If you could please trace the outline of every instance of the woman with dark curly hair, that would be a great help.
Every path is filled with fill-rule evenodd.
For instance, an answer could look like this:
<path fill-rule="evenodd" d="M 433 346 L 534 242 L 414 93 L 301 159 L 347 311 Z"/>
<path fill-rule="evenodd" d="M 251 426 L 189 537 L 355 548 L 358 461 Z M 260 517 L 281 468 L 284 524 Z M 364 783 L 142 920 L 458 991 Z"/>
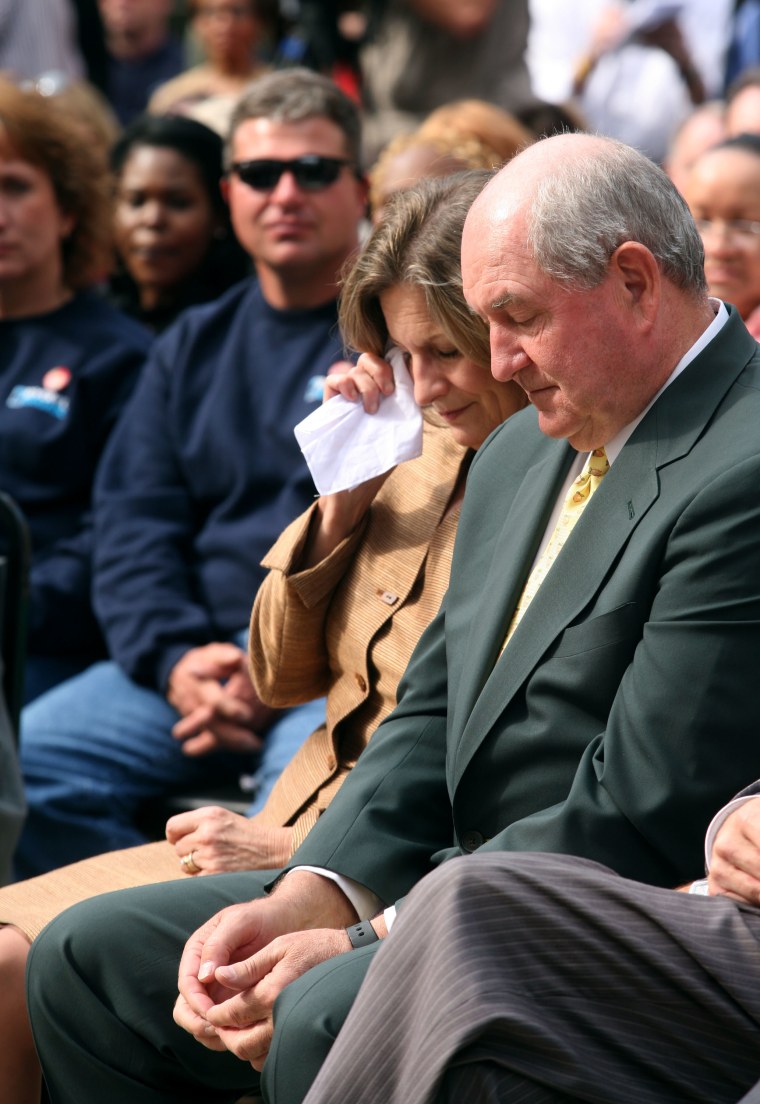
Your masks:
<path fill-rule="evenodd" d="M 81 133 L 50 100 L 0 79 L 0 349 L 0 486 L 17 500 L 29 523 L 32 541 L 27 680 L 27 700 L 100 658 L 104 646 L 90 605 L 91 487 L 97 460 L 141 365 L 150 340 L 148 332 L 111 306 L 93 288 L 107 272 L 111 259 L 110 190 L 107 170 L 95 148 L 81 140 Z"/>

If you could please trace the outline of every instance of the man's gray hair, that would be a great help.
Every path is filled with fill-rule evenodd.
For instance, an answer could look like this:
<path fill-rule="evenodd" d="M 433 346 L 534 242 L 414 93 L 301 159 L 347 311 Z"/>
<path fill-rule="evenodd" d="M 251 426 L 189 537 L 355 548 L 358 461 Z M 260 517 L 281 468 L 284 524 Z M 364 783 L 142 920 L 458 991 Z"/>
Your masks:
<path fill-rule="evenodd" d="M 610 140 L 605 149 L 584 161 L 577 157 L 569 158 L 539 182 L 527 209 L 528 245 L 534 260 L 549 277 L 575 287 L 592 288 L 601 283 L 614 250 L 625 241 L 641 242 L 654 255 L 664 276 L 679 288 L 699 294 L 707 292 L 702 242 L 687 205 L 663 171 L 644 155 L 621 143 Z"/>
<path fill-rule="evenodd" d="M 264 117 L 278 123 L 295 123 L 316 117 L 325 117 L 344 133 L 347 157 L 359 168 L 360 161 L 361 123 L 358 109 L 354 102 L 338 88 L 332 80 L 305 68 L 292 68 L 274 72 L 254 80 L 242 94 L 232 113 L 225 149 L 225 167 L 228 171 L 233 160 L 231 151 L 232 139 L 238 127 L 248 119 Z"/>

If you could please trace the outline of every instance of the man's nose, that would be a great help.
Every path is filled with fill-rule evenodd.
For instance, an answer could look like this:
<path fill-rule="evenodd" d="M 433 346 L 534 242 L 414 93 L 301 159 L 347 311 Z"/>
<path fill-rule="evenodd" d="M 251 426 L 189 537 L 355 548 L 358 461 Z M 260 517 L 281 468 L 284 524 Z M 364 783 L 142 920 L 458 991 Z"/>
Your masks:
<path fill-rule="evenodd" d="M 159 225 L 165 221 L 166 215 L 166 210 L 164 204 L 156 200 L 153 200 L 146 203 L 142 209 L 142 220 L 144 224 L 152 226 Z"/>
<path fill-rule="evenodd" d="M 496 326 L 492 326 L 490 332 L 491 362 L 491 372 L 495 379 L 504 382 L 512 380 L 516 374 L 530 363 L 530 359 L 522 348 L 520 342 L 506 330 Z"/>
<path fill-rule="evenodd" d="M 274 202 L 282 204 L 287 202 L 300 201 L 302 195 L 302 191 L 293 172 L 285 169 L 282 173 L 277 183 L 270 193 L 270 199 Z"/>

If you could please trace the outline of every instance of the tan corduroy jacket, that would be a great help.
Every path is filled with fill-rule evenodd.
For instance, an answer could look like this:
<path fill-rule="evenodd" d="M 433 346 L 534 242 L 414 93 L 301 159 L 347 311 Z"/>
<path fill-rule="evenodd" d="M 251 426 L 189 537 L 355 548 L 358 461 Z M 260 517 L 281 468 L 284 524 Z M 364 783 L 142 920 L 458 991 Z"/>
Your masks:
<path fill-rule="evenodd" d="M 380 722 L 396 704 L 396 687 L 421 633 L 436 613 L 447 587 L 459 510 L 445 512 L 461 470 L 471 454 L 453 441 L 449 430 L 426 424 L 423 456 L 399 466 L 386 481 L 362 524 L 321 563 L 303 572 L 298 569 L 314 507 L 288 526 L 262 563 L 271 571 L 258 593 L 251 619 L 250 656 L 255 685 L 263 701 L 280 708 L 327 695 L 326 724 L 314 731 L 279 778 L 260 817 L 268 824 L 293 826 L 295 850 L 332 799 Z"/>

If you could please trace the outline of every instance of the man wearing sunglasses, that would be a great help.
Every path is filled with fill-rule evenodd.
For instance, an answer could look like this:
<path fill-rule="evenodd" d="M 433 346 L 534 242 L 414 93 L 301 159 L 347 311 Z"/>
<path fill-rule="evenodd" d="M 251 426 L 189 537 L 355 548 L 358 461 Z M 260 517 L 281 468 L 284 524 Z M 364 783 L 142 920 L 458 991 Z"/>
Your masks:
<path fill-rule="evenodd" d="M 306 507 L 315 492 L 292 428 L 321 401 L 321 379 L 342 352 L 335 311 L 339 270 L 355 248 L 366 190 L 358 169 L 359 124 L 356 106 L 328 80 L 305 70 L 287 70 L 259 79 L 241 99 L 232 119 L 224 187 L 237 237 L 251 257 L 256 274 L 213 304 L 188 312 L 157 341 L 133 401 L 104 458 L 96 494 L 95 600 L 113 662 L 98 665 L 37 701 L 23 722 L 29 816 L 16 856 L 17 876 L 28 876 L 90 855 L 143 841 L 134 818 L 144 798 L 213 782 L 249 769 L 271 715 L 255 698 L 243 649 L 252 600 L 264 574 L 259 561 L 286 525 Z M 304 737 L 325 718 L 309 704 L 280 717 L 270 726 L 257 767 L 263 780 L 257 804 Z"/>

